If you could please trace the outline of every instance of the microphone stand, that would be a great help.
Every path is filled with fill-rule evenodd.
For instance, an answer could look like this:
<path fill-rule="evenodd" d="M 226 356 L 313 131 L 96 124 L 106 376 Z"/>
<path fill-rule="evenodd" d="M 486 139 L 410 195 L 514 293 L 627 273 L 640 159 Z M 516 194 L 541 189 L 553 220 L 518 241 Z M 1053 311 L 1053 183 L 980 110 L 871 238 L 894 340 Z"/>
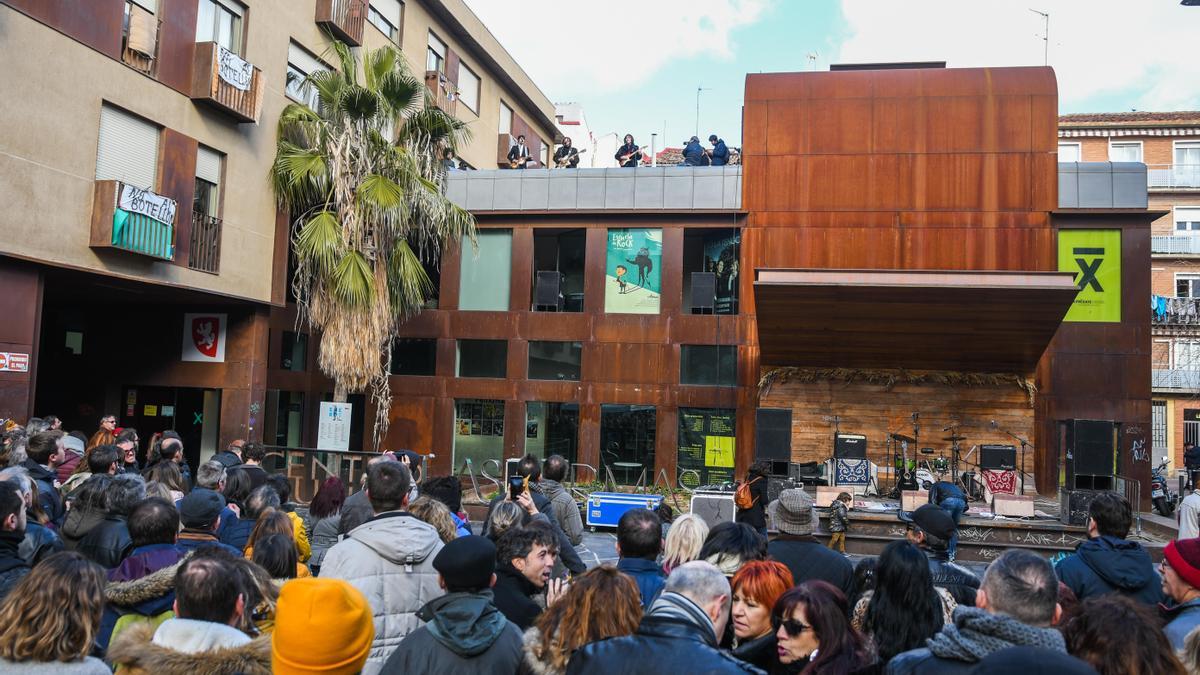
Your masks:
<path fill-rule="evenodd" d="M 1024 481 L 1025 477 L 1024 464 L 1027 446 L 1029 445 L 1028 441 L 1024 438 L 1015 434 L 1010 431 L 1005 429 L 1000 429 L 1003 433 L 1016 440 L 1021 444 L 1021 456 L 1020 465 L 1018 469 L 1020 480 L 1021 495 L 1024 495 L 1025 491 Z"/>

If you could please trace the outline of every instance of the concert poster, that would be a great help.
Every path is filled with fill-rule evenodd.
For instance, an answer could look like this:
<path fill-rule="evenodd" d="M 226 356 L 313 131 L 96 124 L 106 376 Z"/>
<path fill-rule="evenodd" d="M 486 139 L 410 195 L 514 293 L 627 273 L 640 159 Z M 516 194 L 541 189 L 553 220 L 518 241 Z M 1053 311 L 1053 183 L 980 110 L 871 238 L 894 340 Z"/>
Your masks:
<path fill-rule="evenodd" d="M 700 484 L 710 484 L 732 481 L 734 473 L 734 460 L 736 447 L 735 432 L 735 410 L 724 409 L 679 408 L 678 465 L 680 469 L 692 469 L 700 475 Z M 683 480 L 690 483 L 695 480 L 691 473 L 684 475 Z"/>
<path fill-rule="evenodd" d="M 662 246 L 662 230 L 655 228 L 608 229 L 605 286 L 605 312 L 612 313 L 659 314 L 662 286 L 661 276 Z"/>
<path fill-rule="evenodd" d="M 703 245 L 704 271 L 715 273 L 716 279 L 715 312 L 722 314 L 733 314 L 737 312 L 739 268 L 740 234 L 706 238 Z"/>

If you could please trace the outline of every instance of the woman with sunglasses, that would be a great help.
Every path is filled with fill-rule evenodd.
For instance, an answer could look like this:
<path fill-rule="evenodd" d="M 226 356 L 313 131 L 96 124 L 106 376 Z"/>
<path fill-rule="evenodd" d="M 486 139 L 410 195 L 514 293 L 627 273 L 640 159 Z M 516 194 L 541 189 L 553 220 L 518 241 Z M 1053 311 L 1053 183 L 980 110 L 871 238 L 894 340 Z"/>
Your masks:
<path fill-rule="evenodd" d="M 845 675 L 861 672 L 872 667 L 874 659 L 863 637 L 849 624 L 847 600 L 841 591 L 827 582 L 812 580 L 788 591 L 778 598 L 772 613 L 772 625 L 776 628 L 777 652 L 780 663 L 791 672 L 799 672 L 803 675 Z"/>
<path fill-rule="evenodd" d="M 731 623 L 733 627 L 733 655 L 770 673 L 781 672 L 777 650 L 776 627 L 772 625 L 771 611 L 779 597 L 794 585 L 793 578 L 789 569 L 783 564 L 773 561 L 753 561 L 744 565 L 732 579 Z"/>

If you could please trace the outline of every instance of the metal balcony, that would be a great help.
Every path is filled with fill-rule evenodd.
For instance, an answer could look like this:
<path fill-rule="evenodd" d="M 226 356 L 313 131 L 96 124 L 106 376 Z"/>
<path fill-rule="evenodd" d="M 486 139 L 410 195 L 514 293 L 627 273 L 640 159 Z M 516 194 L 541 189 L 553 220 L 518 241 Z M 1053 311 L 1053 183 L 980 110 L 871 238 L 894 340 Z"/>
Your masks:
<path fill-rule="evenodd" d="M 1152 391 L 1200 391 L 1200 370 L 1176 369 L 1152 369 Z"/>
<path fill-rule="evenodd" d="M 1147 165 L 1147 184 L 1150 189 L 1175 189 L 1179 188 L 1188 189 L 1193 188 L 1200 189 L 1200 164 L 1176 164 L 1172 165 Z"/>
<path fill-rule="evenodd" d="M 368 0 L 317 0 L 316 7 L 316 23 L 329 31 L 338 39 L 353 47 L 361 46 L 368 7 Z"/>
<path fill-rule="evenodd" d="M 95 184 L 90 239 L 90 246 L 94 248 L 112 248 L 169 261 L 174 259 L 175 213 L 177 204 L 174 200 L 143 189 L 114 180 L 97 180 Z"/>
<path fill-rule="evenodd" d="M 215 274 L 219 273 L 222 219 L 200 212 L 193 211 L 188 264 L 189 268 L 196 270 Z"/>
<path fill-rule="evenodd" d="M 214 42 L 195 43 L 193 77 L 191 96 L 193 100 L 203 102 L 232 116 L 240 122 L 258 122 L 263 102 L 264 77 L 259 69 Z"/>
<path fill-rule="evenodd" d="M 1190 256 L 1200 256 L 1200 235 L 1195 236 L 1181 235 L 1154 235 L 1152 239 L 1151 253 L 1155 255 Z"/>

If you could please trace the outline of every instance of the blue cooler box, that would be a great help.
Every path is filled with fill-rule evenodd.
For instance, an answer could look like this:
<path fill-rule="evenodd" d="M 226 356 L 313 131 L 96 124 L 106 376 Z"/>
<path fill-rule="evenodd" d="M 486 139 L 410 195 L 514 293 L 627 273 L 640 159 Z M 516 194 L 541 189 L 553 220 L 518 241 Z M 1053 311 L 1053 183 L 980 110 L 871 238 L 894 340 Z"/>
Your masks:
<path fill-rule="evenodd" d="M 589 495 L 586 504 L 586 523 L 589 528 L 604 527 L 616 527 L 623 514 L 631 509 L 642 508 L 653 510 L 659 506 L 663 499 L 662 495 L 643 495 L 623 493 L 594 492 Z"/>

